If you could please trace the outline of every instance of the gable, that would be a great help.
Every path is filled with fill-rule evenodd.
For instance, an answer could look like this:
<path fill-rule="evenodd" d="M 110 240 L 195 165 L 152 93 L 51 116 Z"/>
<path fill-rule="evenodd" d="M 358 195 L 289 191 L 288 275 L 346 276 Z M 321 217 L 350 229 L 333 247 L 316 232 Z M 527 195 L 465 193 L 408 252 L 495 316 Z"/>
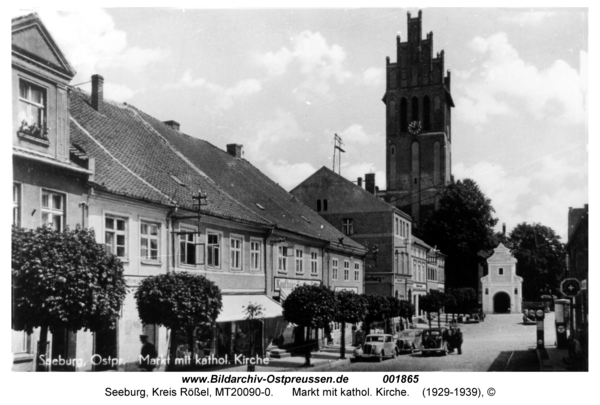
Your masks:
<path fill-rule="evenodd" d="M 75 75 L 75 71 L 71 67 L 37 16 L 30 16 L 15 24 L 13 22 L 12 39 L 12 47 L 13 51 L 35 61 L 43 66 L 60 72 L 71 78 Z"/>

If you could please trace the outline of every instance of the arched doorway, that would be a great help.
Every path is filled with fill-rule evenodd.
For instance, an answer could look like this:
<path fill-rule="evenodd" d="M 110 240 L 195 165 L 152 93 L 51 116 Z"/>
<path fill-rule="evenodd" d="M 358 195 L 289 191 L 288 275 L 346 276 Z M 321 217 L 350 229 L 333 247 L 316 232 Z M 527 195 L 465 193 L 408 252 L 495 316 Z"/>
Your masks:
<path fill-rule="evenodd" d="M 493 298 L 493 307 L 494 313 L 510 313 L 511 305 L 511 300 L 509 294 L 501 291 L 496 293 Z"/>

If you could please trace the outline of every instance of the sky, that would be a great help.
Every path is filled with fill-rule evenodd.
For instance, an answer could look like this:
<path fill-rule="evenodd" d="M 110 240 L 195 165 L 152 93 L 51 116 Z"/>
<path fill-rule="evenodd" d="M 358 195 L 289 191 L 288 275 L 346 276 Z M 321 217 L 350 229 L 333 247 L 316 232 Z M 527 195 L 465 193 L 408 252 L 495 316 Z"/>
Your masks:
<path fill-rule="evenodd" d="M 334 132 L 342 137 L 346 153 L 342 154 L 341 175 L 351 180 L 374 172 L 379 189 L 385 189 L 385 106 L 381 100 L 384 94 L 386 55 L 395 63 L 396 34 L 406 40 L 407 12 L 417 15 L 418 9 L 389 8 L 317 9 L 231 9 L 225 10 L 146 8 L 64 10 L 36 10 L 78 75 L 71 82 L 88 91 L 91 74 L 101 74 L 105 80 L 105 97 L 133 105 L 161 120 L 179 121 L 182 132 L 207 140 L 223 150 L 228 143 L 244 144 L 245 158 L 289 191 L 321 167 L 332 167 Z M 585 8 L 536 9 L 464 8 L 423 8 L 423 35 L 433 30 L 434 52 L 445 51 L 445 65 L 452 75 L 452 93 L 456 106 L 452 112 L 452 173 L 456 180 L 471 178 L 477 182 L 496 210 L 499 230 L 504 222 L 508 232 L 520 222 L 539 222 L 554 229 L 566 243 L 568 208 L 588 204 L 588 14 Z"/>

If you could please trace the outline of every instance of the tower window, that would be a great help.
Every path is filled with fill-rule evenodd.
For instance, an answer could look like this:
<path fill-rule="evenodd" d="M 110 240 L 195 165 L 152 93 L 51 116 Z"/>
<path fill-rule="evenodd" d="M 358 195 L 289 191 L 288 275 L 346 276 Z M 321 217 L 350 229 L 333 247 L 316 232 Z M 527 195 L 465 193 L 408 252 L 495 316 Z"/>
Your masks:
<path fill-rule="evenodd" d="M 402 132 L 407 132 L 408 130 L 408 113 L 407 100 L 406 98 L 402 98 L 400 104 L 401 133 Z"/>
<path fill-rule="evenodd" d="M 391 146 L 390 150 L 390 154 L 393 155 L 395 155 L 395 147 L 393 146 Z"/>
<path fill-rule="evenodd" d="M 499 268 L 498 271 L 498 275 L 504 275 L 504 270 L 503 268 Z"/>
<path fill-rule="evenodd" d="M 317 212 L 320 212 L 321 210 L 321 201 L 319 198 L 317 201 Z"/>
<path fill-rule="evenodd" d="M 430 131 L 431 129 L 430 105 L 430 98 L 426 95 L 423 100 L 423 129 L 426 131 Z"/>
<path fill-rule="evenodd" d="M 419 121 L 419 102 L 417 97 L 416 96 L 412 98 L 411 113 L 412 121 Z"/>
<path fill-rule="evenodd" d="M 324 199 L 323 202 L 323 211 L 327 211 L 328 209 L 328 204 L 327 199 Z"/>

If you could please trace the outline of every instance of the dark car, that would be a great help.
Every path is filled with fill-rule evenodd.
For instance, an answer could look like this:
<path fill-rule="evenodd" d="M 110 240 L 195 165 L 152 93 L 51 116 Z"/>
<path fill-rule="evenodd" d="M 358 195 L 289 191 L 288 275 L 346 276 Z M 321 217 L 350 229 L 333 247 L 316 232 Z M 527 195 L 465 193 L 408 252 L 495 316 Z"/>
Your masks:
<path fill-rule="evenodd" d="M 424 330 L 421 339 L 421 344 L 420 349 L 423 356 L 427 356 L 432 353 L 438 353 L 444 355 L 448 354 L 448 332 L 447 328 L 433 328 Z"/>
<path fill-rule="evenodd" d="M 422 334 L 422 330 L 412 329 L 408 329 L 399 333 L 396 343 L 397 349 L 399 353 L 407 352 L 411 352 L 420 348 Z"/>

